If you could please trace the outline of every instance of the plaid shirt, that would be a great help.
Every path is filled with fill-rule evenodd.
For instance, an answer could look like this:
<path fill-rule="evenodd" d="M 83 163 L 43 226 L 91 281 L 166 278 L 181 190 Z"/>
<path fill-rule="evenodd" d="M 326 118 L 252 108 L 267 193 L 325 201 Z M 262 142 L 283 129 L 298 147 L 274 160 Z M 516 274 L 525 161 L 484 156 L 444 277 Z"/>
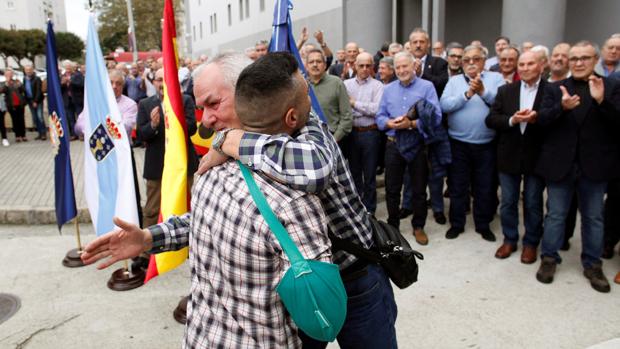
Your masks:
<path fill-rule="evenodd" d="M 335 236 L 363 245 L 367 248 L 372 247 L 372 230 L 367 212 L 360 199 L 345 160 L 336 142 L 325 123 L 319 121 L 316 116 L 311 116 L 306 126 L 293 136 L 283 134 L 271 136 L 246 132 L 241 141 L 239 149 L 240 160 L 249 167 L 302 191 L 316 193 L 320 199 L 328 219 L 328 228 Z M 339 265 L 341 270 L 351 265 L 358 258 L 341 250 L 334 252 L 333 262 Z"/>
<path fill-rule="evenodd" d="M 230 161 L 199 177 L 194 186 L 192 200 L 192 212 L 180 217 L 173 217 L 166 222 L 149 228 L 153 236 L 153 252 L 173 250 L 190 245 L 190 263 L 192 279 L 184 347 L 189 348 L 301 348 L 301 343 L 295 325 L 286 311 L 275 289 L 290 264 L 277 239 L 271 231 L 258 210 L 236 163 Z M 326 233 L 326 219 L 320 201 L 316 196 L 292 189 L 276 182 L 267 182 L 259 176 L 254 176 L 269 204 L 287 230 L 305 258 L 329 262 L 331 258 L 330 243 Z"/>

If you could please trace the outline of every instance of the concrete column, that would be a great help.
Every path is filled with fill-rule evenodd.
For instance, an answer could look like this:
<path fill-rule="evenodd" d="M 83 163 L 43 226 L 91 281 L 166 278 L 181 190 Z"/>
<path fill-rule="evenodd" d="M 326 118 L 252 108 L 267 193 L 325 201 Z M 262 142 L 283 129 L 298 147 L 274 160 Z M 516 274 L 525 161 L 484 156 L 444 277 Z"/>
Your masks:
<path fill-rule="evenodd" d="M 432 35 L 431 40 L 431 44 L 437 40 L 444 41 L 445 25 L 445 0 L 433 0 L 432 11 L 432 22 L 431 31 Z"/>
<path fill-rule="evenodd" d="M 357 42 L 359 46 L 374 55 L 385 41 L 390 41 L 392 37 L 392 1 L 362 0 L 343 0 L 344 31 L 345 35 L 344 39 L 345 43 L 352 41 Z"/>
<path fill-rule="evenodd" d="M 430 32 L 430 15 L 429 17 L 430 11 L 430 7 L 432 6 L 431 1 L 433 0 L 422 0 L 422 28 L 428 32 L 429 30 Z"/>
<path fill-rule="evenodd" d="M 567 0 L 503 0 L 502 17 L 502 35 L 508 36 L 514 44 L 519 45 L 524 41 L 531 41 L 535 44 L 543 44 L 551 49 L 554 45 L 563 40 L 565 24 L 566 4 Z"/>

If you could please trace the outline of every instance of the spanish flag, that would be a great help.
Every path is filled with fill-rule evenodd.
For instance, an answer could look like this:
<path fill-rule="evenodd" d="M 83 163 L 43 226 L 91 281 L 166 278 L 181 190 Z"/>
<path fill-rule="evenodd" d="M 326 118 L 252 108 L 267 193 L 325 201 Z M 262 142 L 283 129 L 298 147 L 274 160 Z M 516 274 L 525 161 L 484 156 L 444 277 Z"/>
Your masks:
<path fill-rule="evenodd" d="M 165 119 L 165 151 L 161 190 L 160 218 L 165 220 L 174 215 L 181 215 L 189 211 L 189 190 L 187 181 L 188 145 L 188 135 L 180 86 L 178 79 L 178 57 L 177 53 L 175 21 L 172 0 L 165 0 L 164 8 L 162 41 L 164 74 L 164 96 L 163 103 Z M 145 282 L 158 275 L 174 269 L 188 258 L 188 247 L 181 250 L 152 255 L 146 275 Z"/>

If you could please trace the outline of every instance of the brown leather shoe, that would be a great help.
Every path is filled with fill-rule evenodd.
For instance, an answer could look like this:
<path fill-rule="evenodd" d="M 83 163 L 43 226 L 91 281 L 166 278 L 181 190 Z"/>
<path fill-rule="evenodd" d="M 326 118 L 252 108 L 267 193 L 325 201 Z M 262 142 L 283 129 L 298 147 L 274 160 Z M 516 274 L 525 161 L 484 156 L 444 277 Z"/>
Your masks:
<path fill-rule="evenodd" d="M 512 252 L 516 251 L 516 246 L 511 245 L 507 243 L 503 243 L 497 250 L 495 254 L 495 257 L 499 259 L 504 259 L 509 257 L 512 253 Z"/>
<path fill-rule="evenodd" d="M 614 280 L 615 283 L 620 284 L 620 273 L 619 271 Z"/>
<path fill-rule="evenodd" d="M 414 228 L 413 234 L 414 234 L 416 242 L 421 245 L 427 245 L 428 243 L 428 237 L 422 228 Z"/>
<path fill-rule="evenodd" d="M 525 264 L 531 264 L 536 262 L 537 258 L 537 248 L 532 246 L 523 246 L 523 249 L 521 255 L 521 262 Z"/>

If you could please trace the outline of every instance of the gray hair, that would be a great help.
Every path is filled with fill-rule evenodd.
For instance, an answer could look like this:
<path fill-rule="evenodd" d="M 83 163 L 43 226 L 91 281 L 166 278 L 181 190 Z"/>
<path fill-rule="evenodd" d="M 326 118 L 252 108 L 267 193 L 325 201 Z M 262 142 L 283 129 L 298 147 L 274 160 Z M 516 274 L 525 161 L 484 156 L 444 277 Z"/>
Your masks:
<path fill-rule="evenodd" d="M 246 55 L 234 52 L 225 52 L 217 55 L 207 62 L 201 64 L 193 71 L 192 76 L 193 80 L 197 80 L 203 69 L 210 64 L 216 64 L 221 70 L 225 83 L 229 85 L 234 90 L 238 78 L 242 70 L 254 62 L 246 56 Z"/>
<path fill-rule="evenodd" d="M 247 47 L 244 51 L 244 52 L 246 55 L 256 51 L 255 47 L 253 46 L 251 47 Z"/>
<path fill-rule="evenodd" d="M 411 40 L 411 36 L 415 33 L 421 33 L 425 35 L 426 40 L 430 42 L 430 38 L 427 31 L 420 27 L 416 27 L 418 28 L 414 28 L 412 32 L 410 34 L 408 38 Z"/>
<path fill-rule="evenodd" d="M 398 52 L 394 57 L 394 62 L 399 59 L 403 57 L 408 59 L 409 61 L 413 63 L 415 60 L 414 56 L 409 52 L 407 51 L 400 51 L 402 52 Z"/>
<path fill-rule="evenodd" d="M 533 47 L 532 46 L 531 51 L 532 51 L 543 55 L 542 59 L 547 59 L 549 56 L 549 50 L 546 46 L 542 45 L 537 45 Z"/>
<path fill-rule="evenodd" d="M 108 70 L 108 75 L 110 79 L 114 77 L 118 77 L 122 79 L 123 85 L 125 84 L 125 78 L 123 72 L 117 69 L 112 69 Z"/>
<path fill-rule="evenodd" d="M 598 45 L 590 41 L 586 40 L 581 40 L 573 45 L 571 48 L 571 49 L 574 47 L 585 47 L 590 46 L 594 48 L 597 57 L 600 57 L 600 50 Z"/>
<path fill-rule="evenodd" d="M 483 57 L 484 58 L 486 59 L 488 52 L 488 50 L 482 46 L 474 45 L 469 45 L 465 47 L 464 50 L 463 54 L 465 54 L 470 51 L 473 50 L 477 50 L 482 53 Z"/>
<path fill-rule="evenodd" d="M 391 57 L 384 57 L 380 59 L 379 63 L 383 63 L 387 64 L 390 68 L 394 69 L 394 59 Z"/>
<path fill-rule="evenodd" d="M 401 50 L 403 49 L 403 45 L 397 42 L 394 42 L 389 45 L 388 51 L 391 51 L 396 49 Z"/>
<path fill-rule="evenodd" d="M 446 52 L 448 52 L 452 49 L 463 49 L 463 45 L 458 42 L 451 42 L 447 45 L 446 50 Z"/>

